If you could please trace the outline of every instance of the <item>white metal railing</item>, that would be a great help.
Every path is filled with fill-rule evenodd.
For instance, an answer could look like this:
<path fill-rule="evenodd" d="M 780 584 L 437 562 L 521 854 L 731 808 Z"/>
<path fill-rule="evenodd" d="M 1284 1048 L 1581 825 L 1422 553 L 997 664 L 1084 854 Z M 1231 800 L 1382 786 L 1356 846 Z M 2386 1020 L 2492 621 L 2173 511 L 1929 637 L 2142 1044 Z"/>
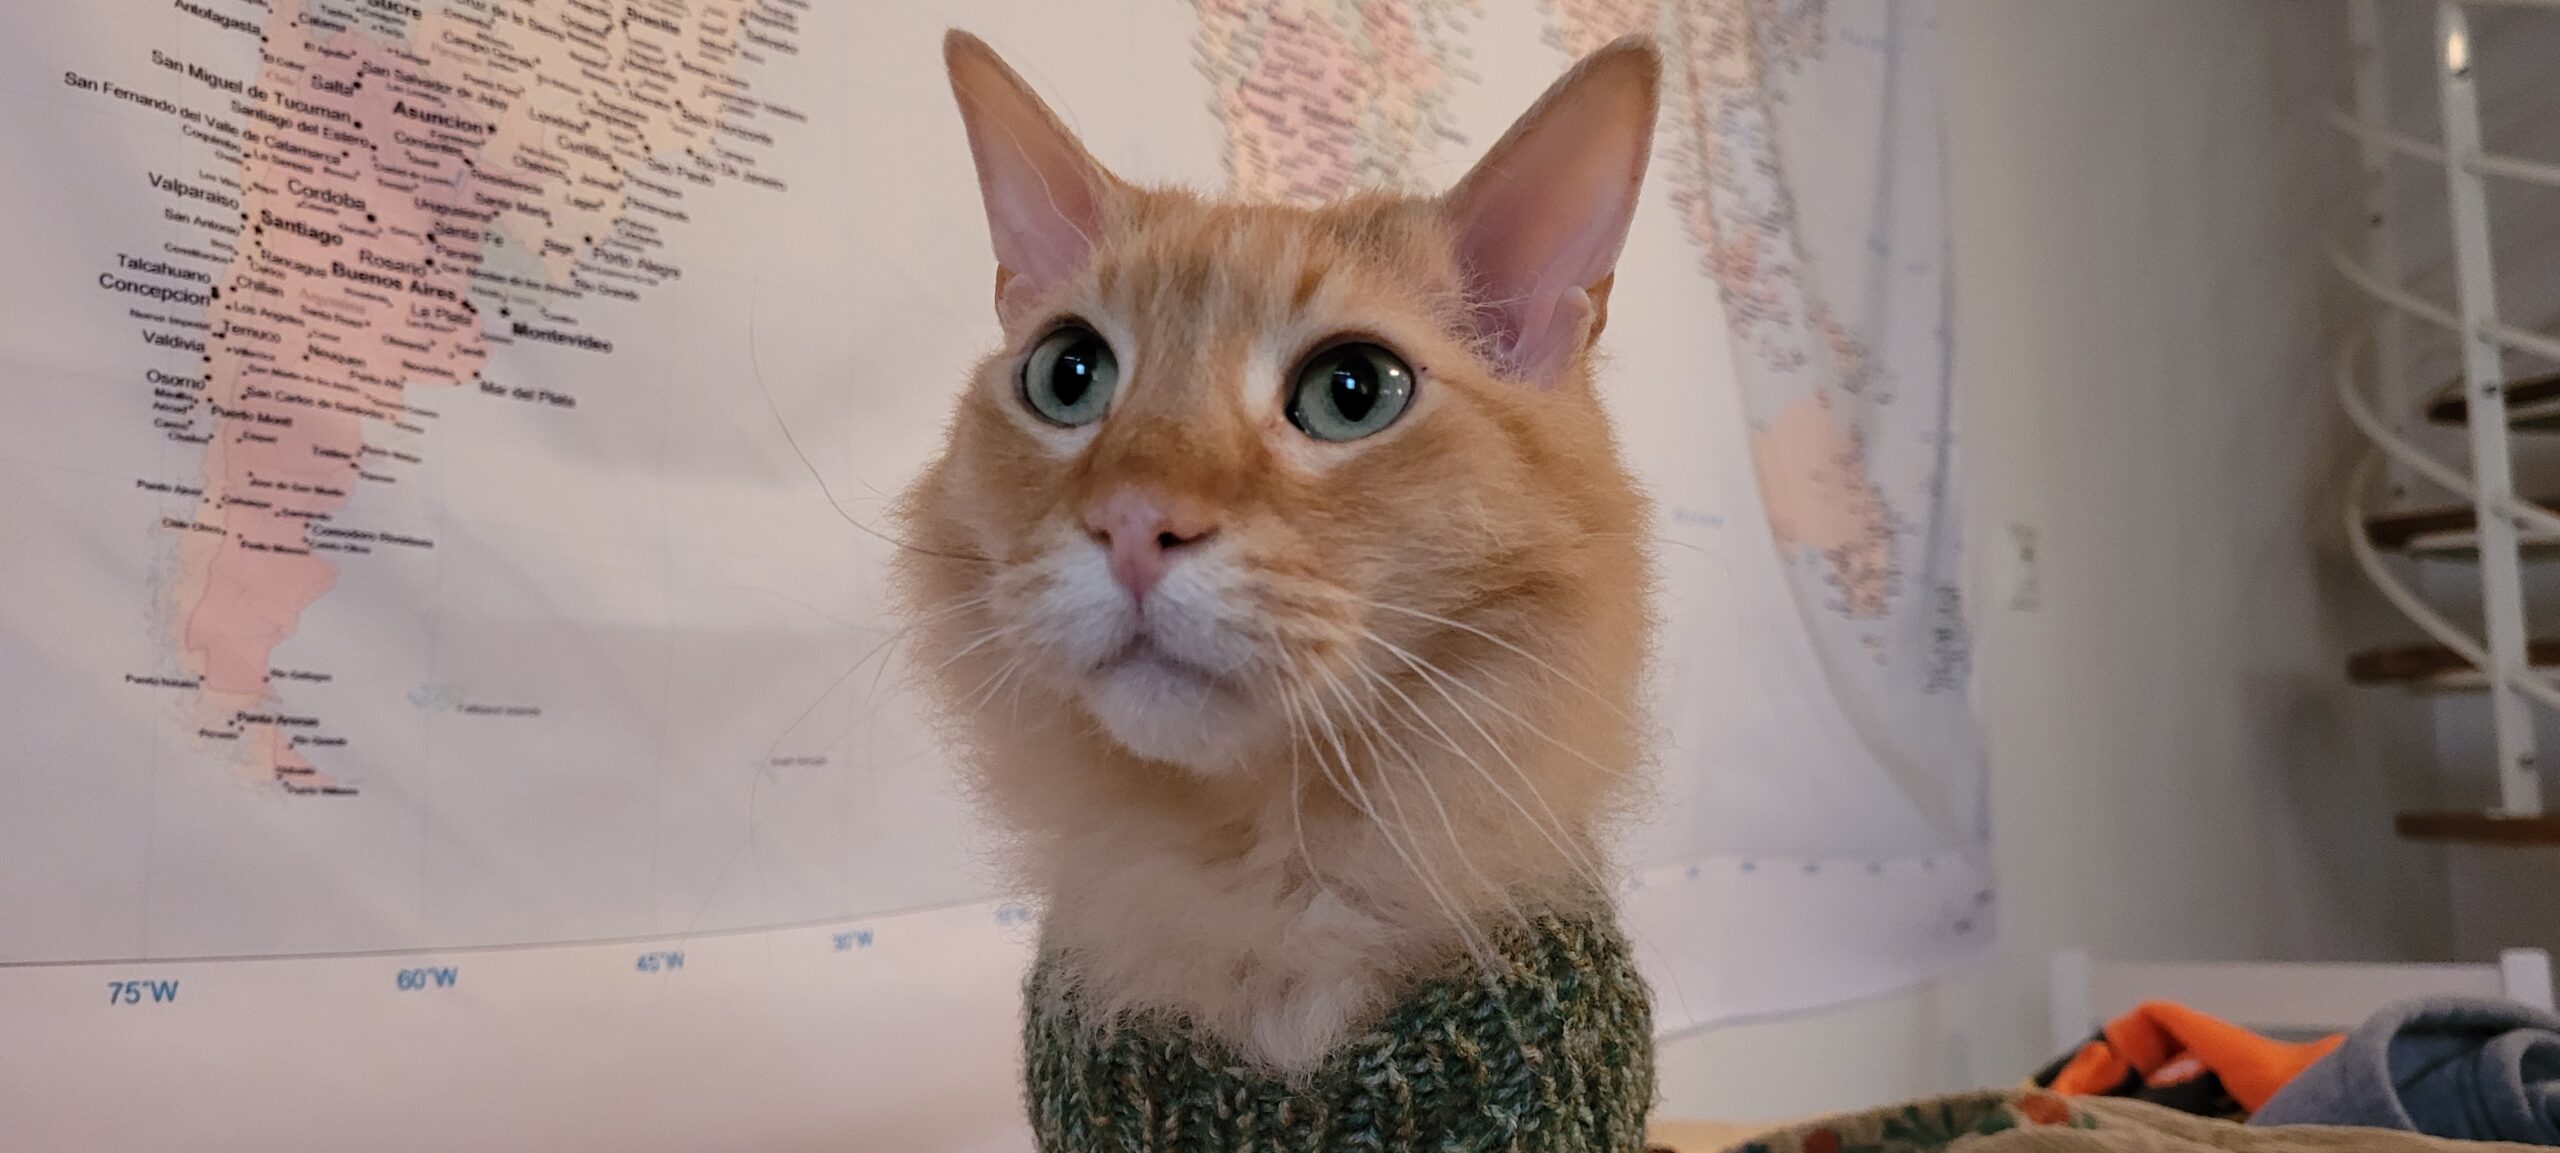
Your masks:
<path fill-rule="evenodd" d="M 2486 675 L 2495 731 L 2501 815 L 2538 816 L 2543 808 L 2531 702 L 2560 710 L 2560 686 L 2531 667 L 2523 599 L 2520 524 L 2560 533 L 2560 515 L 2516 498 L 2502 352 L 2512 349 L 2560 365 L 2560 339 L 2505 324 L 2499 317 L 2485 182 L 2490 177 L 2560 187 L 2560 165 L 2490 153 L 2483 147 L 2469 16 L 2461 0 L 2436 0 L 2433 48 L 2444 137 L 2435 143 L 2392 130 L 2379 0 L 2349 0 L 2349 30 L 2354 52 L 2354 111 L 2331 113 L 2331 121 L 2359 144 L 2367 231 L 2362 260 L 2341 249 L 2331 255 L 2341 274 L 2380 306 L 2374 324 L 2354 334 L 2338 356 L 2336 388 L 2350 419 L 2376 446 L 2355 474 L 2344 506 L 2351 547 L 2359 564 L 2388 600 L 2431 636 Z M 2399 579 L 2367 536 L 2365 496 L 2385 460 L 2410 473 L 2470 499 L 2473 508 L 2485 638 L 2465 633 Z M 2398 216 L 2391 187 L 2391 163 L 2400 157 L 2439 165 L 2445 175 L 2455 277 L 2455 304 L 2449 309 L 2405 290 L 2393 235 Z M 2460 345 L 2470 464 L 2467 470 L 2436 460 L 2404 435 L 2417 399 L 2401 386 L 2407 368 L 2405 319 L 2419 320 L 2453 335 Z M 2381 416 L 2356 387 L 2357 354 L 2369 344 L 2375 349 L 2375 377 L 2393 417 Z M 2471 0 L 2475 3 L 2560 10 L 2560 0 Z"/>
<path fill-rule="evenodd" d="M 2465 472 L 2432 456 L 2392 429 L 2355 387 L 2353 370 L 2356 352 L 2365 344 L 2365 334 L 2360 333 L 2342 349 L 2337 374 L 2337 389 L 2342 404 L 2353 423 L 2375 442 L 2377 456 L 2410 467 L 2419 475 L 2464 498 L 2477 501 L 2477 490 Z M 2536 504 L 2511 497 L 2499 507 L 2512 517 L 2550 533 L 2560 534 L 2560 514 Z M 2360 505 L 2361 490 L 2349 497 Z M 2560 707 L 2560 698 L 2555 698 L 2555 707 Z"/>
<path fill-rule="evenodd" d="M 2471 485 L 2455 471 L 2449 477 L 2436 471 L 2448 467 L 2412 450 L 2408 457 L 2386 449 L 2369 454 L 2354 473 L 2344 510 L 2350 547 L 2361 568 L 2387 599 L 2433 638 L 2477 667 L 2485 668 L 2491 663 L 2483 643 L 2440 614 L 2391 570 L 2364 530 L 2369 511 L 2362 499 L 2383 460 L 2393 456 L 2418 467 L 2421 474 L 2467 496 L 2475 495 Z M 2338 388 L 2357 424 L 2380 442 L 2391 433 L 2379 429 L 2380 420 L 2354 392 L 2354 354 L 2364 341 L 2361 336 L 2343 351 L 2338 370 Z M 2560 710 L 2560 684 L 2528 667 L 2514 686 L 2554 710 Z M 2547 511 L 2533 509 L 2543 517 L 2552 517 Z"/>
<path fill-rule="evenodd" d="M 2445 150 L 2420 138 L 2363 124 L 2343 109 L 2331 109 L 2328 117 L 2334 126 L 2365 143 L 2417 159 L 2441 164 L 2448 160 Z M 2468 163 L 2470 169 L 2484 175 L 2501 176 L 2529 182 L 2560 186 L 2560 165 L 2484 152 Z"/>

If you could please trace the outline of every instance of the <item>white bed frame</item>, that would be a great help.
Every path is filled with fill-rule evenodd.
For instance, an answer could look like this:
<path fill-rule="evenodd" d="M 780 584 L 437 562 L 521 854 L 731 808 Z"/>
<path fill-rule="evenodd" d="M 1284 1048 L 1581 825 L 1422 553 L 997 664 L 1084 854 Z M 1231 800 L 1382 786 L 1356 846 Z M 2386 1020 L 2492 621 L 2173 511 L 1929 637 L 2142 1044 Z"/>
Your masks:
<path fill-rule="evenodd" d="M 2051 957 L 2051 1026 L 2055 1053 L 2068 1053 L 2087 1040 L 2099 1026 L 2145 1001 L 2170 1000 L 2248 1028 L 2269 1031 L 2335 1032 L 2350 1029 L 2387 1004 L 2406 998 L 2444 996 L 2503 998 L 2550 1011 L 2554 1006 L 2552 955 L 2543 949 L 2510 949 L 2494 963 L 2414 964 L 2240 962 L 2146 962 L 2096 959 L 2086 950 L 2062 950 Z"/>

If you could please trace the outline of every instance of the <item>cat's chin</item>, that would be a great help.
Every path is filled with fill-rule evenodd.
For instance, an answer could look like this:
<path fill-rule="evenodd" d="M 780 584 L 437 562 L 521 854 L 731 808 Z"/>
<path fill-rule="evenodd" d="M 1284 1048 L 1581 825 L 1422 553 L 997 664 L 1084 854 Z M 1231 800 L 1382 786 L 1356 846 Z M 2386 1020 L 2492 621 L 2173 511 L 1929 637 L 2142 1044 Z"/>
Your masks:
<path fill-rule="evenodd" d="M 1263 725 L 1255 709 L 1239 694 L 1205 672 L 1150 652 L 1140 651 L 1093 673 L 1084 691 L 1085 706 L 1109 737 L 1135 757 L 1172 765 L 1203 776 L 1218 775 L 1237 768 Z"/>

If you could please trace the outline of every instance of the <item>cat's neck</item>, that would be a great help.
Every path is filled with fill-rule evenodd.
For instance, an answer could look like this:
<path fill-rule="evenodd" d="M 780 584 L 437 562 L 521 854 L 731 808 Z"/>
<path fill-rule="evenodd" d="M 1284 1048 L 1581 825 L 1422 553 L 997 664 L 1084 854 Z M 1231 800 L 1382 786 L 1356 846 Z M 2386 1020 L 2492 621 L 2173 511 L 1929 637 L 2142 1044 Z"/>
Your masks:
<path fill-rule="evenodd" d="M 1055 812 L 1033 839 L 1033 879 L 1047 898 L 1046 946 L 1102 1007 L 1182 1015 L 1255 1058 L 1289 1069 L 1313 1062 L 1412 984 L 1485 954 L 1491 933 L 1525 914 L 1564 908 L 1604 890 L 1590 828 L 1502 803 L 1497 790 L 1450 786 L 1478 770 L 1448 753 L 1369 764 L 1356 755 L 1316 768 L 1302 748 L 1299 762 L 1204 780 L 1149 766 L 1106 759 L 1126 755 L 1090 746 L 1079 752 L 1105 762 L 1050 769 L 1107 774 L 1121 785 L 1075 812 Z M 1442 781 L 1429 792 L 1417 787 L 1421 771 Z"/>

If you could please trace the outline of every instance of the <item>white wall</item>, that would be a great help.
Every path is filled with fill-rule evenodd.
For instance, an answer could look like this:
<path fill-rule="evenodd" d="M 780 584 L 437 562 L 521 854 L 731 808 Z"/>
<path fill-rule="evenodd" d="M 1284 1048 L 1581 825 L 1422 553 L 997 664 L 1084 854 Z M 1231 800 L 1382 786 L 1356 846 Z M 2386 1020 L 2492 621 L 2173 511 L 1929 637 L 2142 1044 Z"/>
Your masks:
<path fill-rule="evenodd" d="M 1920 990 L 1802 1020 L 1721 1030 L 1668 1047 L 1662 1062 L 1669 1115 L 1762 1120 L 2020 1078 L 2048 1057 L 2044 960 L 2058 945 L 2157 958 L 2394 957 L 2444 949 L 2440 866 L 2390 837 L 2387 814 L 2423 789 L 2432 723 L 2423 705 L 2343 685 L 2343 654 L 2376 625 L 2339 607 L 2370 604 L 2339 550 L 2336 505 L 2349 443 L 2325 389 L 2333 327 L 2345 306 L 2318 258 L 2337 221 L 2337 145 L 2318 119 L 2343 64 L 2341 6 L 2276 0 L 1952 0 L 1944 5 L 1958 352 L 1980 560 L 2019 522 L 2040 531 L 2040 609 L 2012 611 L 1987 584 L 1976 589 L 2002 908 L 2002 947 L 1985 967 Z"/>

